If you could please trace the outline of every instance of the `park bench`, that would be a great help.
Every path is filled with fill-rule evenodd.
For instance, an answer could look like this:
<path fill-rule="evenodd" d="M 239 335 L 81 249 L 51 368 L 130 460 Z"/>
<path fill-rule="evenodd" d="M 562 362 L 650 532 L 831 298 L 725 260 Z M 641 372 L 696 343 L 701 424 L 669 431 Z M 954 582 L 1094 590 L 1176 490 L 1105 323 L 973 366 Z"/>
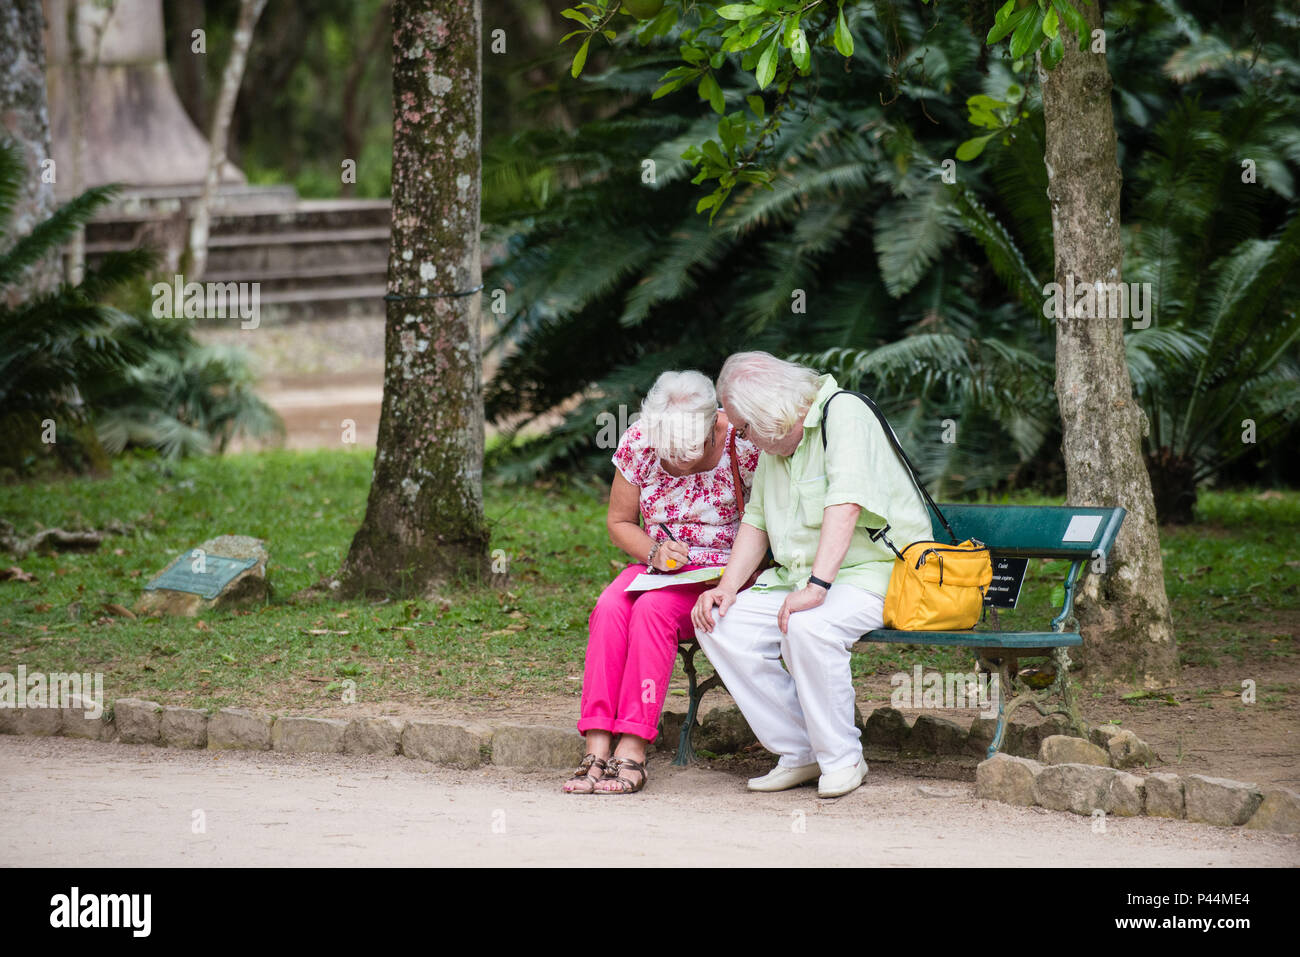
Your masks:
<path fill-rule="evenodd" d="M 998 559 L 1063 559 L 1072 562 L 1065 576 L 1063 606 L 1051 622 L 1049 631 L 1003 631 L 978 628 L 965 631 L 908 631 L 877 629 L 863 635 L 854 651 L 862 644 L 887 642 L 972 648 L 981 672 L 998 675 L 998 720 L 986 756 L 991 757 L 1001 748 L 1008 723 L 1017 708 L 1030 703 L 1042 715 L 1057 713 L 1065 715 L 1075 733 L 1086 737 L 1086 730 L 1068 674 L 1070 660 L 1065 649 L 1083 644 L 1078 631 L 1065 631 L 1071 621 L 1075 593 L 1085 566 L 1101 573 L 1126 513 L 1123 508 L 945 504 L 940 507 L 960 540 L 974 539 L 988 546 L 996 564 Z M 707 691 L 722 684 L 717 674 L 697 683 L 693 659 L 700 646 L 693 636 L 678 643 L 688 684 L 689 703 L 674 764 L 683 765 L 693 760 L 692 731 L 701 698 Z M 1035 690 L 1019 678 L 1021 659 L 1051 657 L 1056 671 L 1050 686 Z M 941 521 L 931 512 L 934 540 L 947 541 Z"/>

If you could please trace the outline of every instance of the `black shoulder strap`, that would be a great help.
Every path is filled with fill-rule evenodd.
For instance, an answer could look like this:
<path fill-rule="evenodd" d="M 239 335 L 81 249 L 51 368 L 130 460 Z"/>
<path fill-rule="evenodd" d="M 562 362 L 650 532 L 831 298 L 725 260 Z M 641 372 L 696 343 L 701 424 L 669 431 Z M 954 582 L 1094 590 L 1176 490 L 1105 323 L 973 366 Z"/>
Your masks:
<path fill-rule="evenodd" d="M 827 446 L 827 424 L 830 401 L 840 394 L 849 394 L 855 396 L 865 403 L 878 419 L 886 436 L 923 499 L 939 518 L 943 526 L 947 530 L 953 544 L 958 544 L 959 540 L 943 514 L 920 480 L 914 467 L 884 415 L 872 399 L 862 393 L 850 390 L 839 390 L 826 400 L 822 408 L 821 436 L 824 450 Z"/>

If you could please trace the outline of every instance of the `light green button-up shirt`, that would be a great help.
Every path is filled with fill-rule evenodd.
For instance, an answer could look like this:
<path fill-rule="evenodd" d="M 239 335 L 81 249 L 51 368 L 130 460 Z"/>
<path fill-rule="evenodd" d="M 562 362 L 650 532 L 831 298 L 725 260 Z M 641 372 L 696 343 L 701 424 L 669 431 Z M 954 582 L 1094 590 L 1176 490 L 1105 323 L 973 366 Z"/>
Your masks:
<path fill-rule="evenodd" d="M 789 458 L 761 453 L 743 522 L 766 532 L 778 566 L 762 573 L 754 588 L 800 588 L 807 584 L 818 547 L 825 507 L 851 503 L 861 507 L 857 525 L 835 583 L 846 583 L 885 596 L 896 557 L 883 542 L 872 542 L 868 530 L 890 525 L 889 538 L 900 551 L 913 541 L 933 538 L 926 507 L 873 412 L 860 399 L 848 395 L 837 398 L 831 407 L 826 451 L 822 451 L 823 403 L 840 388 L 831 374 L 819 378 L 819 394 L 804 419 L 803 439 Z"/>

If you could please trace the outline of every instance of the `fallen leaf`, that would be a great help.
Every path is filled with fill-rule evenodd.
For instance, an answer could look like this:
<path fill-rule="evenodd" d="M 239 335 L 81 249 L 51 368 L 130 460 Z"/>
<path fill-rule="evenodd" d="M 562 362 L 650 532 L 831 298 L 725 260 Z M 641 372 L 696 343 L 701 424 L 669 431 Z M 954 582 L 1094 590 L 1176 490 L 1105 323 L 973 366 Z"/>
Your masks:
<path fill-rule="evenodd" d="M 48 612 L 53 608 L 52 604 L 45 602 L 41 602 L 33 605 L 33 610 L 39 613 L 44 613 Z"/>
<path fill-rule="evenodd" d="M 119 617 L 124 617 L 133 620 L 138 620 L 136 615 L 131 611 L 120 604 L 112 603 L 105 603 L 104 609 Z"/>
<path fill-rule="evenodd" d="M 26 582 L 36 581 L 36 577 L 26 572 L 18 566 L 13 566 L 7 569 L 0 569 L 0 581 L 7 580 L 12 580 Z"/>
<path fill-rule="evenodd" d="M 207 631 L 211 630 L 206 621 L 198 620 L 195 625 L 196 630 Z"/>

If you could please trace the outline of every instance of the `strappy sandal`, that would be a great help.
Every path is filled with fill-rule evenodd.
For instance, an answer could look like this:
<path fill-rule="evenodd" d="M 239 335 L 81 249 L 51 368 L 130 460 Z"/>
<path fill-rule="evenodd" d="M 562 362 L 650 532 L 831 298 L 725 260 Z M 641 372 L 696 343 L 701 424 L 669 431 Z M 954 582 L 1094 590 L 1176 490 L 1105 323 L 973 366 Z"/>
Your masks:
<path fill-rule="evenodd" d="M 596 757 L 593 753 L 587 753 L 563 789 L 564 793 L 577 794 L 594 794 L 596 781 L 601 780 L 607 768 L 607 761 Z M 584 779 L 590 781 L 591 785 L 588 789 L 584 790 L 574 787 L 566 786 L 571 782 Z M 598 767 L 601 773 L 594 777 L 589 773 L 593 767 Z"/>
<path fill-rule="evenodd" d="M 611 757 L 607 763 L 607 767 L 602 781 L 615 781 L 619 785 L 618 789 L 610 789 L 594 788 L 594 793 L 601 794 L 630 794 L 641 790 L 647 782 L 648 778 L 645 764 L 627 758 L 617 757 Z M 640 781 L 634 784 L 621 776 L 623 768 L 640 773 Z"/>

